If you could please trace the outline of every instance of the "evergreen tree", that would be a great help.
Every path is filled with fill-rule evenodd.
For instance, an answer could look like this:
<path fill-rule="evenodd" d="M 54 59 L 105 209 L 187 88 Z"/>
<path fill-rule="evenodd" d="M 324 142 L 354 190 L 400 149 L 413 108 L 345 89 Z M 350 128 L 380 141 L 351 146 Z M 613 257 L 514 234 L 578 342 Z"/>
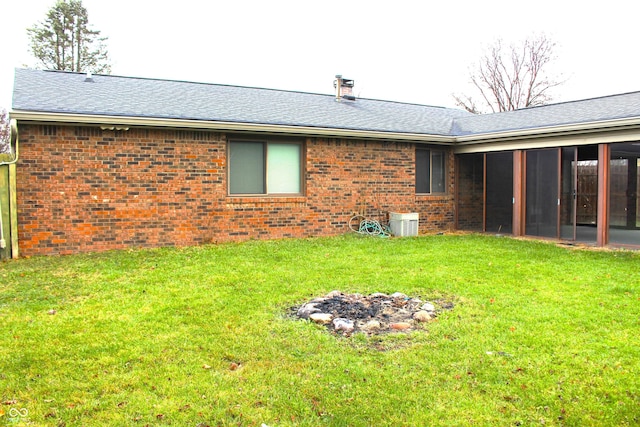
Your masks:
<path fill-rule="evenodd" d="M 38 66 L 47 69 L 100 73 L 106 74 L 110 73 L 110 66 L 107 49 L 105 45 L 106 37 L 100 37 L 100 32 L 89 28 L 87 9 L 83 7 L 81 0 L 59 0 L 48 12 L 45 21 L 37 24 L 27 30 L 30 41 L 32 54 L 39 62 Z"/>

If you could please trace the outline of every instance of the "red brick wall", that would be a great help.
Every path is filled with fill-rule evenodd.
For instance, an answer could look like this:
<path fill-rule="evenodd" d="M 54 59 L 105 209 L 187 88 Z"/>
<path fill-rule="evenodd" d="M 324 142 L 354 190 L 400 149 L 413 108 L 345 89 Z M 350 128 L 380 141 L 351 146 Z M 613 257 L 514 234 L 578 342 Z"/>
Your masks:
<path fill-rule="evenodd" d="M 454 224 L 453 154 L 449 154 L 449 193 L 444 196 L 416 196 L 414 190 L 415 144 L 312 138 L 306 140 L 305 197 L 228 197 L 227 192 L 226 159 L 226 134 L 213 132 L 143 129 L 104 131 L 97 127 L 49 126 L 20 124 L 21 157 L 18 167 L 19 238 L 21 255 L 63 254 L 135 247 L 180 246 L 257 238 L 301 237 L 340 234 L 348 231 L 348 221 L 355 212 L 386 221 L 388 212 L 420 212 L 420 230 L 450 230 Z"/>

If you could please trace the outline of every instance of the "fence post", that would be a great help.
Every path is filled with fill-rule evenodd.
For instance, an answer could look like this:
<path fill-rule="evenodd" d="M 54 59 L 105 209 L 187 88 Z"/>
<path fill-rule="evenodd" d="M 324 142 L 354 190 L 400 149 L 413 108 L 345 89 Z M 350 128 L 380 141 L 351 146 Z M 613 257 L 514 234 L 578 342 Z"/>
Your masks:
<path fill-rule="evenodd" d="M 0 259 L 6 259 L 11 257 L 11 223 L 10 200 L 9 166 L 10 165 L 0 165 L 0 225 L 2 228 L 0 235 L 2 238 L 2 245 L 0 245 Z"/>
<path fill-rule="evenodd" d="M 9 165 L 9 199 L 10 209 L 9 207 L 10 215 L 11 253 L 12 258 L 17 259 L 19 256 L 18 231 L 18 216 L 17 193 L 17 166 L 15 163 Z"/>

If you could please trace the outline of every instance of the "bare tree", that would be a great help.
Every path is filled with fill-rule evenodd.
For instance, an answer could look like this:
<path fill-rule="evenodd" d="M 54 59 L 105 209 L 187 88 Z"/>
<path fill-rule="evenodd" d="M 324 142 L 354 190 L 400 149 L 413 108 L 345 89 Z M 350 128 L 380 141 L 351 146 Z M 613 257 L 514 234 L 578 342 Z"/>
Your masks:
<path fill-rule="evenodd" d="M 502 40 L 496 41 L 481 58 L 475 70 L 470 73 L 471 82 L 480 94 L 480 101 L 469 95 L 453 95 L 457 105 L 473 113 L 508 111 L 533 106 L 544 105 L 552 100 L 550 90 L 564 82 L 547 74 L 548 66 L 555 58 L 553 51 L 556 44 L 544 35 L 527 38 L 521 46 L 510 45 L 507 49 L 503 45 Z"/>
<path fill-rule="evenodd" d="M 10 153 L 10 121 L 8 113 L 6 109 L 0 107 L 0 154 L 6 153 Z"/>

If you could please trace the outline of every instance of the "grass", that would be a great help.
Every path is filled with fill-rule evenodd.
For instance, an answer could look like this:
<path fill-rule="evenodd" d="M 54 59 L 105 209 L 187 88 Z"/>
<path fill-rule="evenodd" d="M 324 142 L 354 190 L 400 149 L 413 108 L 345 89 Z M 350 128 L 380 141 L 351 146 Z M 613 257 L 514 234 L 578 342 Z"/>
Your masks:
<path fill-rule="evenodd" d="M 112 252 L 73 256 L 23 259 L 0 264 L 0 425 L 71 426 L 107 425 L 244 426 L 413 426 L 500 425 L 615 426 L 640 425 L 640 253 L 573 250 L 547 243 L 474 235 L 388 239 L 364 238 L 356 236 Z M 288 316 L 290 307 L 335 289 L 363 293 L 398 291 L 425 299 L 455 301 L 455 309 L 444 311 L 422 331 L 378 337 L 334 337 L 321 327 Z"/>

